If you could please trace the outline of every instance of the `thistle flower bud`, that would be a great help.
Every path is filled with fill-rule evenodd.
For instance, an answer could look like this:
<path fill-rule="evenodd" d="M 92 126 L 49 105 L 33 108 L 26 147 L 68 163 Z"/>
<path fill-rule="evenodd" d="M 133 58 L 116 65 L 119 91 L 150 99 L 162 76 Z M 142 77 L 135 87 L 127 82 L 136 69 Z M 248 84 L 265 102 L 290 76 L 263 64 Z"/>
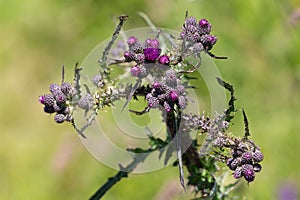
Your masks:
<path fill-rule="evenodd" d="M 61 88 L 60 85 L 56 84 L 50 84 L 49 89 L 52 94 L 55 95 L 55 93 L 60 92 L 61 92 Z"/>
<path fill-rule="evenodd" d="M 156 39 L 151 39 L 149 38 L 145 40 L 144 47 L 146 48 L 150 48 L 148 47 L 153 48 L 158 48 L 159 46 L 159 41 Z"/>
<path fill-rule="evenodd" d="M 159 57 L 161 50 L 157 48 L 148 48 L 144 49 L 145 60 L 149 62 L 153 62 Z"/>
<path fill-rule="evenodd" d="M 205 19 L 200 19 L 198 25 L 199 23 L 199 30 L 200 34 L 209 34 L 211 30 L 211 24 Z"/>
<path fill-rule="evenodd" d="M 93 84 L 98 87 L 101 88 L 103 88 L 105 84 L 104 81 L 103 77 L 100 75 L 98 74 L 94 76 L 93 79 Z"/>
<path fill-rule="evenodd" d="M 170 59 L 167 55 L 163 55 L 159 57 L 159 63 L 165 65 L 169 65 L 170 61 Z"/>
<path fill-rule="evenodd" d="M 66 82 L 65 82 L 61 84 L 61 91 L 67 96 L 72 96 L 72 93 L 73 87 L 70 83 Z"/>
<path fill-rule="evenodd" d="M 90 109 L 93 105 L 93 97 L 88 93 L 86 93 L 83 97 L 82 96 L 80 100 L 79 98 L 78 105 L 79 107 L 86 110 Z"/>
<path fill-rule="evenodd" d="M 244 164 L 246 165 L 242 165 L 242 173 L 244 177 L 248 182 L 252 182 L 253 181 L 255 177 L 255 173 L 252 165 L 248 164 Z"/>
<path fill-rule="evenodd" d="M 237 179 L 242 177 L 243 176 L 242 172 L 243 174 L 243 170 L 242 167 L 237 167 L 239 168 L 236 168 L 234 172 L 233 177 Z"/>
<path fill-rule="evenodd" d="M 134 76 L 138 76 L 141 71 L 140 67 L 136 65 L 137 66 L 132 67 L 130 70 L 131 74 Z"/>
<path fill-rule="evenodd" d="M 157 107 L 159 104 L 159 100 L 155 97 L 154 97 L 150 94 L 148 94 L 146 98 L 146 99 L 148 102 L 148 107 L 153 108 Z"/>
<path fill-rule="evenodd" d="M 164 103 L 164 107 L 166 111 L 166 112 L 170 112 L 171 110 L 171 108 L 169 104 L 165 101 Z"/>
<path fill-rule="evenodd" d="M 179 96 L 178 99 L 178 104 L 181 109 L 184 109 L 186 106 L 186 98 L 183 96 Z"/>
<path fill-rule="evenodd" d="M 130 52 L 131 51 L 126 51 L 124 54 L 125 62 L 130 62 L 134 60 L 134 53 Z"/>
<path fill-rule="evenodd" d="M 252 162 L 252 154 L 249 152 L 244 152 L 242 155 L 242 162 L 244 163 L 251 164 Z"/>
<path fill-rule="evenodd" d="M 170 92 L 170 98 L 172 101 L 176 101 L 178 98 L 178 93 L 177 92 L 173 90 L 173 91 Z"/>
<path fill-rule="evenodd" d="M 257 149 L 258 150 L 254 150 L 256 151 L 252 154 L 254 162 L 261 162 L 264 158 L 264 157 L 261 151 Z"/>
<path fill-rule="evenodd" d="M 66 95 L 61 91 L 60 92 L 56 92 L 54 95 L 55 99 L 58 105 L 59 103 L 60 105 L 65 103 L 67 99 Z"/>
<path fill-rule="evenodd" d="M 134 36 L 130 36 L 127 41 L 128 45 L 133 45 L 138 41 L 136 37 Z"/>
<path fill-rule="evenodd" d="M 50 107 L 54 105 L 55 99 L 53 95 L 51 94 L 46 94 L 39 97 L 40 104 L 41 103 L 46 106 L 49 106 Z"/>
<path fill-rule="evenodd" d="M 157 89 L 161 86 L 159 82 L 154 82 L 153 84 L 153 88 Z"/>
<path fill-rule="evenodd" d="M 54 118 L 55 122 L 59 123 L 63 123 L 66 119 L 66 116 L 62 114 L 56 114 Z"/>

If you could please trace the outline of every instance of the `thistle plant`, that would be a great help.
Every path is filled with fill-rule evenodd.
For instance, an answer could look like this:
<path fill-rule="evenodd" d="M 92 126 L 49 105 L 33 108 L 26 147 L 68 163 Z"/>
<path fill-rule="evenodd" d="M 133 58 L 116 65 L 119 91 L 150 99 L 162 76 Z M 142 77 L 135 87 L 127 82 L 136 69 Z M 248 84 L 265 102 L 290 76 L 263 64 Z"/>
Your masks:
<path fill-rule="evenodd" d="M 131 35 L 125 39 L 119 39 L 122 27 L 128 16 L 120 16 L 118 26 L 103 51 L 99 56 L 97 72 L 89 76 L 86 80 L 89 84 L 82 82 L 84 67 L 75 66 L 73 83 L 64 82 L 64 66 L 61 84 L 50 84 L 49 93 L 39 97 L 40 103 L 44 105 L 44 112 L 54 115 L 55 123 L 70 123 L 83 140 L 89 139 L 89 133 L 87 129 L 95 123 L 98 115 L 106 108 L 113 107 L 119 100 L 124 100 L 122 110 L 128 109 L 128 104 L 133 104 L 137 101 L 145 101 L 145 106 L 143 110 L 129 109 L 130 113 L 140 116 L 158 109 L 165 128 L 165 137 L 155 137 L 146 126 L 149 148 L 131 147 L 126 150 L 133 155 L 132 161 L 125 166 L 120 162 L 119 172 L 100 187 L 90 199 L 99 199 L 115 184 L 130 173 L 141 163 L 145 161 L 151 152 L 159 152 L 159 159 L 163 160 L 164 165 L 168 164 L 174 152 L 177 158 L 172 162 L 174 167 L 178 167 L 179 175 L 179 181 L 185 191 L 187 187 L 194 189 L 195 199 L 232 199 L 229 193 L 242 178 L 248 183 L 253 182 L 257 173 L 261 171 L 262 167 L 260 163 L 263 159 L 263 155 L 258 145 L 250 139 L 248 120 L 244 109 L 236 109 L 235 104 L 234 87 L 217 76 L 215 80 L 218 84 L 230 93 L 230 97 L 227 108 L 219 113 L 214 110 L 211 114 L 190 112 L 187 108 L 193 101 L 190 96 L 191 90 L 201 86 L 192 83 L 194 72 L 202 66 L 202 56 L 209 56 L 214 59 L 226 59 L 226 57 L 215 55 L 212 50 L 217 41 L 217 37 L 211 34 L 212 26 L 206 19 L 197 20 L 186 13 L 185 20 L 181 31 L 178 35 L 174 35 L 155 27 L 153 29 L 153 38 L 140 39 L 135 35 Z M 237 111 L 243 114 L 245 128 L 243 137 L 234 136 L 229 130 Z M 235 181 L 227 185 L 224 185 L 226 171 L 230 170 Z M 112 68 L 120 68 L 123 74 L 118 76 L 112 75 Z M 131 82 L 123 83 L 118 80 L 124 75 L 131 78 Z M 82 113 L 83 123 L 78 124 L 76 113 Z M 204 140 L 200 141 L 197 136 L 205 136 Z M 161 154 L 165 154 L 164 160 Z M 183 172 L 186 167 L 186 174 Z"/>

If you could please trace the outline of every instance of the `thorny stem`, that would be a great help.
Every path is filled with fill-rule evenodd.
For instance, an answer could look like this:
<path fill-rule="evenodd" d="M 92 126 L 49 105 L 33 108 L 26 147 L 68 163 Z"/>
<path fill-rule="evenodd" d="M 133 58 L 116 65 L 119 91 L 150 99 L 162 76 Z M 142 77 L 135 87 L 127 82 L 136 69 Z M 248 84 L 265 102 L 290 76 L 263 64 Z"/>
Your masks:
<path fill-rule="evenodd" d="M 111 40 L 110 41 L 103 52 L 101 60 L 99 60 L 99 64 L 100 63 L 102 68 L 103 68 L 105 74 L 109 74 L 109 71 L 107 62 L 108 54 L 119 34 L 123 25 L 124 21 L 128 19 L 128 16 L 124 15 L 122 16 L 120 16 L 119 19 L 120 21 L 115 31 L 112 36 Z M 108 77 L 105 78 L 109 78 L 109 75 Z"/>
<path fill-rule="evenodd" d="M 186 166 L 189 173 L 192 174 L 193 172 L 192 166 L 196 166 L 195 165 L 199 168 L 203 168 L 202 164 L 200 160 L 199 155 L 196 148 L 192 145 L 191 144 L 183 154 L 182 152 L 182 148 L 181 144 L 182 140 L 186 141 L 190 141 L 191 139 L 189 135 L 188 134 L 176 135 L 181 133 L 180 129 L 181 113 L 179 109 L 177 111 L 177 115 L 175 115 L 175 111 L 168 112 L 166 118 L 166 124 L 168 133 L 171 137 L 172 138 L 177 137 L 177 155 L 179 166 L 179 170 L 180 180 L 181 184 L 185 191 L 183 168 L 182 164 Z"/>

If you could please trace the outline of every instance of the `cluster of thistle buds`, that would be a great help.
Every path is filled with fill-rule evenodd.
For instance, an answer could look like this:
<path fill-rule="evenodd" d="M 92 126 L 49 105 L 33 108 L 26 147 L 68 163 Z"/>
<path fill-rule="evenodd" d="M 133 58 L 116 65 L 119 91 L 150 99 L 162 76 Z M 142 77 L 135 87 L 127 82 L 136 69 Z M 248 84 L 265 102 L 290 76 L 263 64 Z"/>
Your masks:
<path fill-rule="evenodd" d="M 234 171 L 233 176 L 233 177 L 237 179 L 243 177 L 244 177 L 246 181 L 251 182 L 255 179 L 255 173 L 260 172 L 262 168 L 263 167 L 259 164 L 263 159 L 264 157 L 262 153 L 258 147 L 250 140 L 246 139 L 239 141 L 237 145 L 232 150 L 231 155 L 232 157 L 227 159 L 226 163 L 229 168 L 233 171 Z"/>
<path fill-rule="evenodd" d="M 154 71 L 153 68 L 157 64 L 168 66 L 169 66 L 170 62 L 170 60 L 169 56 L 165 55 L 161 55 L 161 50 L 160 45 L 158 39 L 152 39 L 148 38 L 142 43 L 134 36 L 132 36 L 128 38 L 127 42 L 129 49 L 129 50 L 124 53 L 125 62 L 133 62 L 133 61 L 137 64 L 130 69 L 132 75 L 142 79 L 146 77 L 152 71 Z"/>
<path fill-rule="evenodd" d="M 66 121 L 71 122 L 72 120 L 71 107 L 69 106 L 73 96 L 77 93 L 75 89 L 71 84 L 67 82 L 63 82 L 61 85 L 57 84 L 50 84 L 50 85 L 49 89 L 51 93 L 43 95 L 39 97 L 39 102 L 44 105 L 44 112 L 48 113 L 50 114 L 55 113 L 54 120 L 58 123 L 62 123 Z"/>
<path fill-rule="evenodd" d="M 182 32 L 180 34 L 181 39 L 182 39 L 186 42 L 185 44 L 185 48 L 189 51 L 194 53 L 194 55 L 199 56 L 199 53 L 203 51 L 207 53 L 212 57 L 220 59 L 225 59 L 228 57 L 216 56 L 210 52 L 209 52 L 217 42 L 217 37 L 213 35 L 210 34 L 212 26 L 211 25 L 206 19 L 201 19 L 198 21 L 193 16 L 186 18 L 183 28 Z"/>

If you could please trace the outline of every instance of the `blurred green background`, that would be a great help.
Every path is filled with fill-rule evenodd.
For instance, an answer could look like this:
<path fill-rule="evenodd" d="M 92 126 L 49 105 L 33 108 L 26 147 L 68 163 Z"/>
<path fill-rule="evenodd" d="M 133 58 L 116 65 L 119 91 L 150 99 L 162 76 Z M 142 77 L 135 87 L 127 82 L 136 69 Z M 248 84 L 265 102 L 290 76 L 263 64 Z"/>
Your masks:
<path fill-rule="evenodd" d="M 220 39 L 212 51 L 218 55 L 227 55 L 230 59 L 216 61 L 223 78 L 235 86 L 238 106 L 247 109 L 253 139 L 260 145 L 265 155 L 263 170 L 249 186 L 243 183 L 237 192 L 241 192 L 247 199 L 279 199 L 279 190 L 287 186 L 298 194 L 300 190 L 300 156 L 299 152 L 300 140 L 300 124 L 299 120 L 300 102 L 300 0 L 267 0 L 263 1 L 257 0 L 248 1 L 234 0 L 149 0 L 145 1 L 135 0 L 119 0 L 111 1 L 105 0 L 67 1 L 51 0 L 1 0 L 0 5 L 0 78 L 1 82 L 0 117 L 1 136 L 0 143 L 0 199 L 86 199 L 92 195 L 101 184 L 117 172 L 97 162 L 85 149 L 71 126 L 54 124 L 53 117 L 46 115 L 38 101 L 38 96 L 47 92 L 49 83 L 61 81 L 61 65 L 66 65 L 66 79 L 71 80 L 74 63 L 83 61 L 86 55 L 99 43 L 111 35 L 115 27 L 115 18 L 119 15 L 127 13 L 130 17 L 123 29 L 127 29 L 146 26 L 137 15 L 137 11 L 142 11 L 148 14 L 157 26 L 180 30 L 186 10 L 197 18 L 206 18 L 213 24 L 213 33 Z M 177 168 L 168 167 L 161 170 L 145 174 L 133 175 L 123 180 L 107 193 L 104 199 L 186 199 L 179 185 Z M 243 128 L 240 114 L 237 114 L 236 125 L 232 127 L 233 133 L 242 134 Z"/>

